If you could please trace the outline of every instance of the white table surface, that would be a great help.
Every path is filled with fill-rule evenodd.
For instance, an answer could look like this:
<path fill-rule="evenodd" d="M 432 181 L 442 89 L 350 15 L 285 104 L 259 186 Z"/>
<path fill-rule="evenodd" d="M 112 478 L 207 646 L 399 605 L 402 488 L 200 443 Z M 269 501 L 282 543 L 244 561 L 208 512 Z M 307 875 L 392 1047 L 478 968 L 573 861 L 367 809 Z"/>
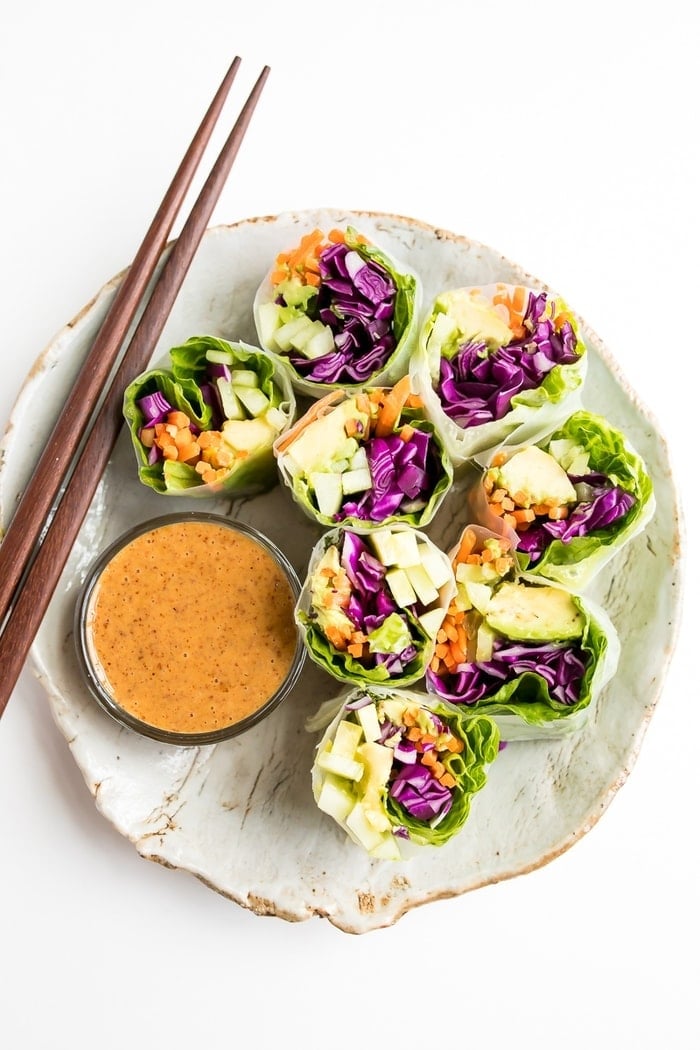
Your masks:
<path fill-rule="evenodd" d="M 697 27 L 691 2 L 640 3 L 402 3 L 250 4 L 202 0 L 192 5 L 126 0 L 117 5 L 27 0 L 4 14 L 0 31 L 1 149 L 0 428 L 38 352 L 108 279 L 128 264 L 215 87 L 234 53 L 244 58 L 229 112 L 233 114 L 265 62 L 273 68 L 260 108 L 212 223 L 324 204 L 405 214 L 491 244 L 560 291 L 605 341 L 668 441 L 691 535 L 698 502 L 690 451 L 698 403 L 698 241 Z M 420 1045 L 427 1039 L 467 1046 L 691 1048 L 698 1045 L 698 901 L 697 848 L 700 728 L 696 638 L 698 548 L 686 552 L 685 614 L 673 662 L 635 767 L 599 823 L 568 852 L 537 872 L 412 911 L 391 928 L 353 938 L 318 919 L 299 924 L 252 915 L 188 876 L 147 862 L 98 814 L 29 666 L 24 669 L 0 726 L 0 1043 L 9 1050 L 240 1046 L 247 1031 L 258 1046 L 336 1048 Z"/>

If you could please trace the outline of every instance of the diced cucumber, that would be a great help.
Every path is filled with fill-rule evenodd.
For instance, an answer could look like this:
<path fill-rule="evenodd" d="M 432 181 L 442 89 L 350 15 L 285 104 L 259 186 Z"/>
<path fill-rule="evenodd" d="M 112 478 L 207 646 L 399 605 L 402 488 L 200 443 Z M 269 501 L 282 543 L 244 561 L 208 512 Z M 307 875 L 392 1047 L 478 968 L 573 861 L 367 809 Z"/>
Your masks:
<path fill-rule="evenodd" d="M 392 568 L 386 574 L 385 579 L 397 604 L 401 607 L 407 607 L 412 605 L 416 602 L 417 597 L 405 570 L 398 568 Z"/>
<path fill-rule="evenodd" d="M 442 624 L 445 614 L 444 608 L 438 608 L 429 610 L 418 617 L 419 621 L 430 638 L 435 638 Z"/>
<path fill-rule="evenodd" d="M 255 371 L 247 369 L 235 369 L 231 371 L 231 382 L 234 386 L 259 387 L 258 375 Z"/>
<path fill-rule="evenodd" d="M 333 775 L 329 774 L 324 781 L 319 794 L 318 807 L 341 823 L 345 821 L 355 802 L 347 781 Z"/>
<path fill-rule="evenodd" d="M 385 836 L 372 827 L 368 820 L 362 803 L 358 801 L 346 818 L 346 826 L 351 831 L 366 850 L 370 851 L 376 849 L 382 845 Z"/>
<path fill-rule="evenodd" d="M 329 327 L 319 321 L 314 324 L 321 327 L 315 327 L 308 340 L 300 351 L 309 359 L 315 359 L 335 351 L 335 345 L 333 333 Z"/>
<path fill-rule="evenodd" d="M 364 770 L 363 764 L 353 759 L 348 758 L 343 755 L 334 754 L 333 752 L 323 752 L 319 755 L 318 762 L 319 767 L 325 771 L 350 780 L 357 782 L 361 780 Z"/>
<path fill-rule="evenodd" d="M 233 364 L 234 360 L 233 352 L 229 349 L 225 348 L 217 348 L 211 347 L 206 350 L 205 356 L 207 361 L 214 363 L 229 365 Z"/>
<path fill-rule="evenodd" d="M 452 573 L 449 561 L 441 556 L 440 552 L 426 543 L 418 543 L 420 561 L 428 574 L 434 586 L 439 589 L 452 578 Z"/>
<path fill-rule="evenodd" d="M 277 407 L 271 405 L 264 414 L 265 421 L 275 428 L 277 431 L 281 431 L 287 422 L 287 419 L 283 411 Z"/>
<path fill-rule="evenodd" d="M 408 566 L 404 571 L 421 605 L 427 606 L 438 600 L 439 594 L 437 589 L 432 582 L 430 577 L 422 564 Z"/>
<path fill-rule="evenodd" d="M 228 419 L 233 419 L 240 420 L 245 419 L 246 415 L 243 407 L 236 395 L 229 380 L 220 377 L 216 380 L 216 384 L 224 416 Z"/>
<path fill-rule="evenodd" d="M 281 314 L 279 306 L 273 302 L 268 302 L 260 305 L 258 313 L 258 322 L 261 340 L 264 345 L 270 347 L 274 346 L 275 342 L 275 332 L 281 326 L 282 322 Z"/>
<path fill-rule="evenodd" d="M 326 517 L 331 517 L 337 513 L 341 507 L 343 493 L 341 475 L 333 472 L 314 472 L 309 477 L 309 481 L 314 493 L 319 512 Z"/>
<path fill-rule="evenodd" d="M 308 328 L 312 327 L 313 323 L 307 316 L 301 315 L 291 320 L 274 331 L 271 342 L 278 347 L 280 351 L 287 352 L 292 349 L 292 339 Z"/>
<path fill-rule="evenodd" d="M 362 727 L 355 722 L 344 719 L 338 723 L 331 750 L 332 754 L 344 757 L 351 759 L 355 759 L 355 753 L 362 736 Z"/>
<path fill-rule="evenodd" d="M 362 446 L 360 446 L 350 460 L 348 467 L 351 470 L 357 470 L 363 468 L 368 468 L 368 461 L 366 449 Z"/>
<path fill-rule="evenodd" d="M 372 485 L 372 480 L 370 472 L 366 466 L 355 470 L 346 470 L 340 475 L 341 479 L 343 493 L 350 494 L 370 489 Z"/>
<path fill-rule="evenodd" d="M 241 386 L 232 383 L 232 390 L 244 407 L 250 416 L 254 417 L 263 416 L 270 407 L 270 402 L 268 397 L 257 387 Z"/>
<path fill-rule="evenodd" d="M 356 714 L 365 736 L 366 741 L 371 742 L 378 740 L 381 734 L 379 722 L 375 705 L 371 703 L 357 709 Z"/>

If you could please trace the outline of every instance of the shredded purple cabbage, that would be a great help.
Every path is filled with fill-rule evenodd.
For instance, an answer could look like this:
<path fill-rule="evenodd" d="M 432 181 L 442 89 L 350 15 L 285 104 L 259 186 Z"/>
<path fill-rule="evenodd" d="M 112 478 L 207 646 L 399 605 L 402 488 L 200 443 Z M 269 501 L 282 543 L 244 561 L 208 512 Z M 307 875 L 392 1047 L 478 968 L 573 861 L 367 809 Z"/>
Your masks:
<path fill-rule="evenodd" d="M 444 699 L 456 703 L 473 704 L 494 694 L 506 683 L 526 672 L 534 672 L 546 681 L 550 697 L 568 706 L 578 703 L 582 681 L 586 670 L 587 658 L 580 645 L 564 642 L 534 643 L 530 642 L 512 643 L 504 639 L 496 639 L 490 660 L 461 664 L 452 675 L 441 676 L 428 669 L 427 677 L 432 690 Z"/>
<path fill-rule="evenodd" d="M 431 823 L 447 814 L 452 806 L 452 792 L 441 784 L 429 771 L 427 767 L 419 763 L 407 763 L 399 768 L 389 790 L 390 795 L 406 809 L 413 818 Z"/>
<path fill-rule="evenodd" d="M 364 382 L 384 366 L 397 347 L 392 325 L 397 287 L 390 275 L 371 260 L 365 260 L 343 242 L 326 247 L 319 256 L 320 282 L 316 307 L 317 317 L 333 331 L 335 351 L 311 360 L 299 354 L 290 354 L 289 360 L 298 373 L 313 381 L 327 383 L 349 382 L 353 383 Z"/>
<path fill-rule="evenodd" d="M 156 391 L 137 400 L 136 405 L 143 414 L 145 427 L 150 427 L 165 420 L 169 412 L 173 411 L 174 407 L 168 401 L 160 390 Z"/>
<path fill-rule="evenodd" d="M 538 520 L 518 535 L 518 549 L 529 555 L 531 566 L 536 565 L 553 539 L 557 539 L 566 544 L 576 537 L 584 536 L 610 525 L 624 516 L 635 505 L 635 496 L 614 484 L 604 475 L 597 472 L 585 475 L 569 475 L 572 484 L 579 489 L 585 486 L 585 499 L 578 503 L 568 518 L 556 521 L 545 519 Z"/>
<path fill-rule="evenodd" d="M 467 342 L 460 347 L 452 358 L 441 357 L 439 378 L 436 389 L 445 413 L 461 428 L 466 429 L 503 418 L 510 409 L 513 397 L 523 391 L 539 387 L 549 371 L 556 366 L 574 363 L 578 360 L 576 333 L 567 319 L 557 331 L 553 318 L 544 316 L 547 300 L 546 293 L 535 294 L 530 292 L 523 322 L 528 331 L 525 336 L 489 353 L 484 342 Z"/>
<path fill-rule="evenodd" d="M 336 516 L 336 521 L 351 516 L 362 520 L 381 521 L 393 514 L 416 509 L 426 505 L 436 482 L 438 462 L 429 433 L 416 429 L 406 442 L 397 435 L 371 438 L 365 445 L 372 485 L 359 499 L 347 500 Z"/>

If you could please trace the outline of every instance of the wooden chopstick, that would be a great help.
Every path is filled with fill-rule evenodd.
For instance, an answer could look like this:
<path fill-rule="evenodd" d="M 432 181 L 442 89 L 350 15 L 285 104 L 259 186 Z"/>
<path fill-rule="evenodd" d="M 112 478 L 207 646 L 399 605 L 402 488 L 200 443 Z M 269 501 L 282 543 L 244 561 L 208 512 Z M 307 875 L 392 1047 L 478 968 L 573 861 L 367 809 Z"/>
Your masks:
<path fill-rule="evenodd" d="M 92 346 L 83 363 L 0 545 L 0 629 L 9 610 L 13 597 L 41 535 L 46 520 L 55 503 L 68 471 L 88 426 L 96 401 L 107 382 L 136 313 L 154 273 L 174 223 L 223 107 L 240 64 L 238 55 L 229 68 L 186 152 L 133 261 L 118 289 Z"/>
<path fill-rule="evenodd" d="M 191 211 L 166 260 L 128 346 L 105 392 L 99 410 L 78 454 L 67 484 L 6 616 L 0 639 L 0 717 L 3 714 L 110 456 L 123 423 L 122 402 L 124 389 L 147 365 L 179 291 L 240 147 L 269 72 L 267 65 L 262 70 Z M 102 391 L 92 390 L 93 406 Z M 39 536 L 45 524 L 45 514 L 39 526 Z"/>

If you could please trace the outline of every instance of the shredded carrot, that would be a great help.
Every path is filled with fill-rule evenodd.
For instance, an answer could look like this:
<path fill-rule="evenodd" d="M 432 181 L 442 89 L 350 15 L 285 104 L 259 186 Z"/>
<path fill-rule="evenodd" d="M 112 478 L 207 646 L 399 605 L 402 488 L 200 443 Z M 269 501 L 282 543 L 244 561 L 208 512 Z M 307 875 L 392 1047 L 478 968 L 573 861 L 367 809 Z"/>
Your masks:
<path fill-rule="evenodd" d="M 375 437 L 386 437 L 393 432 L 398 422 L 406 401 L 411 392 L 411 379 L 409 375 L 405 375 L 386 393 L 376 420 L 374 431 Z"/>

